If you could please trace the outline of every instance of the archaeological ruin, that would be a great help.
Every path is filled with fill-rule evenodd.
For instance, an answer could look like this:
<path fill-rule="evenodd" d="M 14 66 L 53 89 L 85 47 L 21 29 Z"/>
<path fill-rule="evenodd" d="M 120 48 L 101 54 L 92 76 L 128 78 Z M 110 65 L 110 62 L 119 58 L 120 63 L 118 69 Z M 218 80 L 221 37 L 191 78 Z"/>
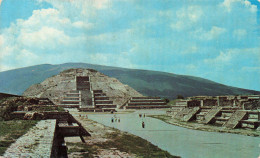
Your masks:
<path fill-rule="evenodd" d="M 117 79 L 109 77 L 95 70 L 89 69 L 69 69 L 71 70 L 66 70 L 57 75 L 47 79 L 41 83 L 32 86 L 25 91 L 23 95 L 28 96 L 49 98 L 51 100 L 57 105 L 66 108 L 77 108 L 81 111 L 94 112 L 107 112 L 116 111 L 116 109 L 143 109 L 166 108 L 170 108 L 167 106 L 165 101 L 158 97 L 146 97 L 127 85 L 125 85 L 118 81 Z"/>
<path fill-rule="evenodd" d="M 188 122 L 189 121 L 194 121 L 199 123 L 208 124 L 230 128 L 249 128 L 254 129 L 259 128 L 260 122 L 260 114 L 259 110 L 260 100 L 260 95 L 245 95 L 241 96 L 218 96 L 214 97 L 208 96 L 203 96 L 189 97 L 186 99 L 178 100 L 171 110 L 166 113 L 171 116 L 175 119 Z"/>

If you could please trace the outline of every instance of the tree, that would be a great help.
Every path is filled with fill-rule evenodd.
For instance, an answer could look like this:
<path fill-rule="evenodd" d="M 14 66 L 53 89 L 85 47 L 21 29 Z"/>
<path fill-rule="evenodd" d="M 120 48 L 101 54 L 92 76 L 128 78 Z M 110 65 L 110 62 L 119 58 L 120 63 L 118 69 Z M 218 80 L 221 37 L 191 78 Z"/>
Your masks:
<path fill-rule="evenodd" d="M 177 95 L 177 99 L 183 99 L 185 98 L 181 95 Z"/>

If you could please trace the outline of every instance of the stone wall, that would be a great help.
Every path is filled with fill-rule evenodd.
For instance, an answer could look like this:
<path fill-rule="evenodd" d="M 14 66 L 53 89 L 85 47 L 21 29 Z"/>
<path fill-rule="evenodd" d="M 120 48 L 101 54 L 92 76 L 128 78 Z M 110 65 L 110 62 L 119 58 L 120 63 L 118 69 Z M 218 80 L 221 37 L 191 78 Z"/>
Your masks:
<path fill-rule="evenodd" d="M 43 120 L 39 122 L 24 135 L 22 136 L 5 151 L 4 157 L 55 157 L 55 153 L 51 152 L 53 151 L 53 146 L 56 127 L 56 120 Z"/>

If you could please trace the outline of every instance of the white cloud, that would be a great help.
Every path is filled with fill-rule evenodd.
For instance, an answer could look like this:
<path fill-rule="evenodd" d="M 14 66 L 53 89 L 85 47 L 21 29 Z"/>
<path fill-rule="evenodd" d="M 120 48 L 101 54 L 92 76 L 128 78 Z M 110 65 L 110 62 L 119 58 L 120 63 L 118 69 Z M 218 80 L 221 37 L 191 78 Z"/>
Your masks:
<path fill-rule="evenodd" d="M 220 52 L 220 53 L 216 58 L 210 59 L 205 59 L 204 62 L 208 64 L 221 65 L 229 63 L 229 62 L 232 58 L 232 55 L 229 51 L 228 53 Z"/>
<path fill-rule="evenodd" d="M 204 59 L 204 62 L 209 65 L 214 66 L 233 65 L 231 64 L 237 63 L 234 61 L 237 61 L 241 65 L 249 62 L 249 64 L 254 64 L 254 61 L 252 60 L 260 61 L 260 56 L 259 51 L 260 53 L 260 47 L 256 47 L 258 48 L 254 48 L 236 49 L 238 48 L 233 49 L 229 49 L 225 51 L 221 51 L 219 55 L 214 58 Z M 251 61 L 246 60 L 248 59 L 251 59 Z M 255 63 L 258 64 L 260 63 Z M 234 66 L 236 66 L 235 64 Z M 251 62 L 253 63 L 250 63 Z"/>
<path fill-rule="evenodd" d="M 249 8 L 251 12 L 256 12 L 257 10 L 257 6 L 251 4 L 251 2 L 247 0 L 224 0 L 224 1 L 221 5 L 229 12 L 232 10 L 235 5 L 241 5 L 245 6 Z"/>
<path fill-rule="evenodd" d="M 93 24 L 89 23 L 85 23 L 82 21 L 76 21 L 78 22 L 74 22 L 72 25 L 77 28 L 82 29 L 89 29 L 93 28 Z"/>
<path fill-rule="evenodd" d="M 30 47 L 42 49 L 55 49 L 58 45 L 60 46 L 64 46 L 70 43 L 70 37 L 64 34 L 64 32 L 53 28 L 43 26 L 39 31 L 38 31 L 30 33 L 25 32 L 21 32 L 21 33 L 17 39 L 22 45 L 30 48 Z"/>
<path fill-rule="evenodd" d="M 237 29 L 233 31 L 233 36 L 238 39 L 240 40 L 244 38 L 242 37 L 244 37 L 247 35 L 247 31 L 244 29 Z"/>
<path fill-rule="evenodd" d="M 210 29 L 212 30 L 206 31 L 201 28 L 191 33 L 191 35 L 192 35 L 199 39 L 204 40 L 212 40 L 217 38 L 226 32 L 226 29 L 224 28 L 214 26 Z"/>
<path fill-rule="evenodd" d="M 182 8 L 176 12 L 177 21 L 173 23 L 170 25 L 172 29 L 179 30 L 184 30 L 188 28 L 192 27 L 192 25 L 194 25 L 199 21 L 203 14 L 203 11 L 201 7 L 197 6 L 190 6 L 186 8 Z"/>

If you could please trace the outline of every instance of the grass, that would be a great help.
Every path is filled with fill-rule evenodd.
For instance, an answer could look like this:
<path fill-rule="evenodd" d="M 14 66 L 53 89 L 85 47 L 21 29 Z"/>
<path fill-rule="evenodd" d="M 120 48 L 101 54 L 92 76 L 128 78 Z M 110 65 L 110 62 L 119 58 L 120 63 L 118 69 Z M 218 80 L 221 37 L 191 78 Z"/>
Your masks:
<path fill-rule="evenodd" d="M 68 153 L 77 152 L 81 152 L 83 157 L 92 157 L 96 154 L 97 154 L 99 149 L 106 149 L 115 148 L 120 151 L 132 154 L 134 154 L 138 157 L 148 158 L 152 157 L 156 157 L 161 158 L 159 157 L 170 158 L 174 158 L 177 156 L 173 156 L 168 153 L 168 152 L 161 149 L 147 141 L 137 136 L 132 135 L 124 132 L 119 132 L 121 131 L 117 130 L 115 132 L 105 135 L 108 139 L 108 141 L 101 143 L 97 143 L 93 145 L 90 145 L 82 143 L 68 143 L 68 146 L 73 146 L 69 149 Z"/>
<path fill-rule="evenodd" d="M 6 149 L 21 136 L 23 135 L 32 127 L 37 123 L 37 121 L 25 120 L 13 120 L 11 121 L 0 121 L 0 155 L 3 155 Z"/>
<path fill-rule="evenodd" d="M 42 112 L 47 111 L 54 111 L 63 112 L 66 110 L 62 107 L 61 107 L 57 106 L 59 107 L 53 106 L 39 106 L 41 105 L 33 107 L 36 109 L 34 111 Z"/>

